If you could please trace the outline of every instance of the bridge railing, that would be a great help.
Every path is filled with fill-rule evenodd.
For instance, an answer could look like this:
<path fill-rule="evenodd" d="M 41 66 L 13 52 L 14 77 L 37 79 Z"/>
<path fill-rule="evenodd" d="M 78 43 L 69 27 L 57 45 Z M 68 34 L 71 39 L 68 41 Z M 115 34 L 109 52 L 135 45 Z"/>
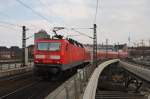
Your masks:
<path fill-rule="evenodd" d="M 56 89 L 56 90 L 46 97 L 46 99 L 80 99 L 81 93 L 82 95 L 84 91 L 87 83 L 94 69 L 95 68 L 91 65 L 86 66 L 85 68 L 78 70 L 78 73 L 76 74 L 63 84 L 63 85 Z"/>
<path fill-rule="evenodd" d="M 99 77 L 104 69 L 109 66 L 110 66 L 110 64 L 116 63 L 120 61 L 117 59 L 112 59 L 114 60 L 109 60 L 105 62 L 104 62 L 101 64 L 96 68 L 91 76 L 86 88 L 84 93 L 82 99 L 95 99 L 96 89 L 97 89 L 98 81 Z"/>

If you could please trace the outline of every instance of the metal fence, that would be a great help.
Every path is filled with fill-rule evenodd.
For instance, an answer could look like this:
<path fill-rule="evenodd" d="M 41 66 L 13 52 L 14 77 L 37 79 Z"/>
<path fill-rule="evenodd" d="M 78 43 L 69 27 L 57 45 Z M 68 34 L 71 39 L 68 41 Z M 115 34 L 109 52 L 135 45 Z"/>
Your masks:
<path fill-rule="evenodd" d="M 19 68 L 23 67 L 22 64 L 22 62 L 20 61 L 13 61 L 9 62 L 0 62 L 0 71 L 10 70 L 11 69 Z M 33 60 L 31 60 L 29 61 L 27 66 L 33 66 Z"/>
<path fill-rule="evenodd" d="M 91 65 L 86 66 L 85 68 L 78 70 L 78 72 L 72 77 L 61 86 L 58 88 L 48 96 L 47 95 L 46 99 L 80 99 L 82 94 L 83 94 L 83 93 L 85 89 L 85 87 L 94 69 L 95 68 Z"/>

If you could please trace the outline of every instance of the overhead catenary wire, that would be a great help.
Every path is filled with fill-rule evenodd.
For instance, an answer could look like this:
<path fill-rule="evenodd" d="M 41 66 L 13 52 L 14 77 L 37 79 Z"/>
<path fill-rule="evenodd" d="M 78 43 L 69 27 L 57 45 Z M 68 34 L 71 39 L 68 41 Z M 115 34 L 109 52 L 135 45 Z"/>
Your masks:
<path fill-rule="evenodd" d="M 64 29 L 62 31 L 68 34 L 69 32 L 66 32 L 70 30 L 74 31 L 75 32 L 79 34 L 87 37 L 91 39 L 93 39 L 93 38 L 87 35 L 85 33 L 82 33 L 82 32 L 68 28 L 65 28 L 65 30 Z M 68 30 L 66 31 L 66 30 Z M 79 35 L 78 35 L 79 36 Z"/>
<path fill-rule="evenodd" d="M 47 5 L 40 0 L 38 0 L 40 4 L 48 9 L 48 11 L 52 13 L 53 15 L 57 16 L 55 12 L 54 12 L 48 7 L 47 6 Z M 67 24 L 63 22 L 63 24 L 67 26 L 71 29 L 75 29 L 73 30 L 80 29 L 94 29 L 92 28 L 77 28 L 79 27 L 75 28 L 77 27 L 72 28 Z M 62 19 L 61 21 L 63 21 Z"/>
<path fill-rule="evenodd" d="M 23 6 L 29 9 L 35 14 L 46 21 L 51 24 L 51 21 L 49 19 L 42 15 L 38 12 L 33 9 L 32 8 L 21 1 L 19 0 L 15 0 Z"/>
<path fill-rule="evenodd" d="M 23 26 L 19 25 L 9 22 L 3 21 L 0 20 L 0 23 L 9 25 L 17 27 L 21 27 Z M 5 13 L 0 11 L 1 15 L 0 13 L 0 16 L 8 17 L 7 18 L 11 19 L 12 17 Z M 34 27 L 29 29 L 34 30 L 33 28 L 38 29 L 37 28 L 37 26 L 32 24 L 29 25 L 32 27 Z M 16 23 L 16 20 L 15 21 Z"/>
<path fill-rule="evenodd" d="M 40 17 L 46 21 L 50 23 L 51 23 L 49 19 L 42 15 L 38 12 L 33 9 L 29 6 L 27 5 L 23 2 L 19 0 L 16 0 L 16 1 L 25 7 L 31 10 L 32 12 Z M 88 37 L 93 39 L 93 38 L 87 35 L 86 34 L 79 31 L 73 28 L 70 28 L 70 30 L 72 30 L 80 34 Z M 41 1 L 39 2 L 43 4 L 41 5 L 44 5 Z"/>
<path fill-rule="evenodd" d="M 72 30 L 80 34 L 89 38 L 93 39 L 94 38 L 86 34 L 76 30 L 72 28 L 71 30 Z"/>
<path fill-rule="evenodd" d="M 88 37 L 93 39 L 93 38 L 87 35 L 86 34 L 79 31 L 76 29 L 94 29 L 92 28 L 74 28 L 66 27 L 69 28 L 71 30 L 80 34 Z M 49 9 L 49 7 L 45 6 L 47 5 L 40 0 L 39 1 L 39 3 L 43 6 L 47 7 L 48 10 L 50 11 L 55 15 L 57 15 L 55 13 L 50 10 L 52 9 Z M 64 23 L 64 25 L 69 26 L 68 24 Z M 66 29 L 66 28 L 65 27 L 65 29 Z"/>
<path fill-rule="evenodd" d="M 45 11 L 46 9 L 48 12 L 48 13 L 52 12 L 51 16 L 52 14 L 55 15 L 55 13 L 48 7 L 47 6 L 47 5 L 40 0 L 38 0 L 40 4 L 44 7 L 46 7 Z M 53 31 L 53 28 L 51 28 L 50 31 Z M 43 8 L 43 10 L 44 10 L 44 9 Z"/>
<path fill-rule="evenodd" d="M 5 24 L 9 26 L 17 27 L 22 28 L 22 27 L 23 26 L 12 23 L 4 21 L 0 21 L 1 24 Z M 34 28 L 28 28 L 28 30 L 35 30 L 36 28 L 32 26 Z"/>
<path fill-rule="evenodd" d="M 0 16 L 7 17 L 8 18 L 12 18 L 10 16 L 5 13 L 1 11 L 0 12 Z"/>
<path fill-rule="evenodd" d="M 0 21 L 0 23 L 10 25 L 16 27 L 21 27 L 23 26 L 12 23 L 4 21 Z"/>
<path fill-rule="evenodd" d="M 42 6 L 47 8 L 48 10 L 49 13 L 53 11 L 50 9 L 49 10 L 49 6 L 48 8 L 47 5 L 40 0 L 38 0 L 39 2 Z M 53 12 L 53 14 L 54 14 L 54 13 Z"/>
<path fill-rule="evenodd" d="M 48 7 L 47 6 L 47 4 L 46 4 L 40 0 L 38 0 L 41 5 L 47 8 L 48 11 L 49 13 L 52 12 L 50 13 L 56 16 L 58 15 Z M 63 21 L 63 26 L 64 25 L 66 25 L 67 27 L 71 26 L 69 25 L 68 24 L 64 22 L 65 21 L 60 18 L 58 19 L 61 21 Z M 58 20 L 57 18 L 56 22 Z"/>
<path fill-rule="evenodd" d="M 9 27 L 5 25 L 1 24 L 0 23 L 0 27 L 2 27 L 8 29 L 9 28 L 10 29 L 18 32 L 17 29 L 13 28 L 9 26 Z"/>
<path fill-rule="evenodd" d="M 88 37 L 94 39 L 94 38 L 87 35 L 86 34 L 76 30 L 77 29 L 94 29 L 92 28 L 71 28 L 71 30 L 72 30 L 79 33 L 80 34 Z M 99 0 L 97 0 L 96 5 L 95 14 L 94 15 L 94 19 L 93 23 L 96 24 L 97 16 L 98 9 L 99 5 Z"/>
<path fill-rule="evenodd" d="M 70 28 L 73 29 L 94 29 L 92 28 L 85 28 L 73 27 L 75 28 Z"/>
<path fill-rule="evenodd" d="M 94 29 L 92 28 L 72 28 L 68 27 L 66 27 L 71 29 L 69 30 L 72 30 L 81 34 L 85 36 L 85 35 L 91 38 L 91 37 L 85 34 L 80 32 L 81 31 L 75 30 L 78 29 Z M 48 10 L 54 14 L 55 15 L 56 15 L 50 8 L 49 10 L 49 6 L 48 8 L 47 5 L 40 0 L 39 1 L 39 2 L 41 5 L 47 7 Z M 64 25 L 69 26 L 68 24 L 64 23 Z"/>
<path fill-rule="evenodd" d="M 10 28 L 14 30 L 15 30 L 15 28 L 11 28 L 14 27 L 22 28 L 22 26 L 17 24 L 12 23 L 4 21 L 1 21 L 0 19 L 0 24 L 1 22 L 0 26 L 3 27 L 8 28 L 7 26 L 1 25 L 4 24 L 9 26 L 9 29 Z M 34 30 L 36 29 L 30 28 L 26 28 L 29 30 Z M 12 27 L 10 27 L 11 25 Z M 16 30 L 16 31 L 17 31 L 18 30 Z"/>
<path fill-rule="evenodd" d="M 94 19 L 93 23 L 96 24 L 97 16 L 98 8 L 99 4 L 99 0 L 97 0 L 96 5 L 95 14 L 94 15 Z"/>
<path fill-rule="evenodd" d="M 26 40 L 27 40 L 34 37 L 34 34 L 31 35 L 26 38 Z"/>

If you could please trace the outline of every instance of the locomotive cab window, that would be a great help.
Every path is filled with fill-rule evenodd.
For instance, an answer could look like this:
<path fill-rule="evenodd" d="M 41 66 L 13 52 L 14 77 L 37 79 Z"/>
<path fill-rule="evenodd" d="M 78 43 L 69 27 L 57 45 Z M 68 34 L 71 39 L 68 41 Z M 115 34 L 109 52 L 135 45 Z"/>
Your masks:
<path fill-rule="evenodd" d="M 60 49 L 60 43 L 56 42 L 52 42 L 54 43 L 49 43 L 49 50 L 52 51 L 59 51 Z"/>
<path fill-rule="evenodd" d="M 37 49 L 40 50 L 44 50 L 42 51 L 47 50 L 48 50 L 48 43 L 46 42 L 39 42 L 41 43 L 37 43 Z"/>
<path fill-rule="evenodd" d="M 37 43 L 37 49 L 43 51 L 49 50 L 50 51 L 59 51 L 60 49 L 60 43 L 56 42 L 41 42 Z"/>

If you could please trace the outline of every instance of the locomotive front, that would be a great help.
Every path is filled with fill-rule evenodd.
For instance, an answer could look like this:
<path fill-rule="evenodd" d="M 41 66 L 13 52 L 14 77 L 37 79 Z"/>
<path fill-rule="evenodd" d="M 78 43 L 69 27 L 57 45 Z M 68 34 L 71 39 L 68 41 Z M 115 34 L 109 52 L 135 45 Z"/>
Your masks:
<path fill-rule="evenodd" d="M 34 71 L 39 74 L 46 73 L 52 73 L 54 74 L 60 71 L 62 63 L 62 48 L 63 50 L 61 40 L 36 40 L 35 42 L 34 57 Z"/>

